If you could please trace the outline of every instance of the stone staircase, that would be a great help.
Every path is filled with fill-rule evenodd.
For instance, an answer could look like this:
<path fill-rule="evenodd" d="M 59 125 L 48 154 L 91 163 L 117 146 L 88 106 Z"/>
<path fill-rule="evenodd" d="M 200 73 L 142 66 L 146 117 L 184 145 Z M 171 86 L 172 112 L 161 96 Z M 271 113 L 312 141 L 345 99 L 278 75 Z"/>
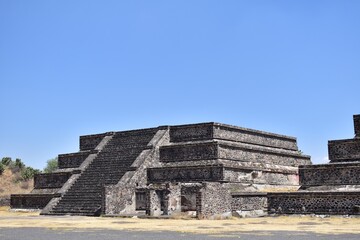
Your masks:
<path fill-rule="evenodd" d="M 56 206 L 51 209 L 49 214 L 54 215 L 62 215 L 66 214 L 73 215 L 79 215 L 96 216 L 101 214 L 101 209 L 103 201 L 103 196 L 104 186 L 118 183 L 121 178 L 126 172 L 135 170 L 130 167 L 143 150 L 150 148 L 152 148 L 147 146 L 158 130 L 156 127 L 151 129 L 146 129 L 114 133 L 112 139 L 106 144 L 102 150 L 71 187 L 62 197 Z"/>

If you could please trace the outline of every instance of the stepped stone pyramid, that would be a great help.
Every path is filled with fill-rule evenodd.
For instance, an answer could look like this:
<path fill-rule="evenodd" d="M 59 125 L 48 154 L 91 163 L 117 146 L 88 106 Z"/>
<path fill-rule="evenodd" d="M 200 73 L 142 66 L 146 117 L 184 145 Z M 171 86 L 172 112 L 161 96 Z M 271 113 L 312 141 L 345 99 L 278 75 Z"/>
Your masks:
<path fill-rule="evenodd" d="M 58 155 L 59 170 L 49 174 L 37 174 L 34 179 L 36 188 L 29 194 L 11 195 L 11 208 L 42 208 L 41 214 L 60 215 L 65 214 L 95 216 L 102 214 L 109 215 L 126 215 L 145 214 L 154 216 L 163 215 L 170 215 L 177 212 L 195 212 L 198 217 L 209 217 L 219 214 L 227 214 L 233 211 L 248 211 L 267 208 L 266 193 L 274 191 L 296 191 L 299 187 L 298 166 L 311 164 L 310 157 L 300 153 L 297 147 L 296 138 L 223 124 L 210 122 L 206 123 L 172 126 L 162 126 L 154 128 L 80 136 L 80 152 Z"/>
<path fill-rule="evenodd" d="M 274 193 L 268 194 L 268 207 L 270 212 L 284 214 L 306 214 L 310 213 L 319 214 L 360 214 L 360 122 L 360 115 L 353 115 L 354 123 L 355 137 L 351 139 L 337 140 L 328 141 L 328 152 L 330 163 L 326 164 L 299 166 L 299 174 L 301 187 L 298 192 L 286 193 Z"/>

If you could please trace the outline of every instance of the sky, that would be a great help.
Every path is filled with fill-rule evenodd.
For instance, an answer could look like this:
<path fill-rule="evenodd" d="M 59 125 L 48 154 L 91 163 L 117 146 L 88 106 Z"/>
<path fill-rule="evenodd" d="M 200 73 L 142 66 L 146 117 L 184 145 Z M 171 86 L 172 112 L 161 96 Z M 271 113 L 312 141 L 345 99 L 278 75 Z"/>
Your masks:
<path fill-rule="evenodd" d="M 226 1 L 197 0 L 161 1 L 157 0 L 105 1 L 0 0 L 0 157 L 20 158 L 28 165 L 41 169 L 46 166 L 46 161 L 60 154 L 79 151 L 79 135 L 170 125 L 204 122 L 219 122 L 297 137 L 299 149 L 305 154 L 311 155 L 313 163 L 327 163 L 327 140 L 350 138 L 354 136 L 352 115 L 360 113 L 360 1 L 343 0 L 275 1 L 246 0 Z"/>

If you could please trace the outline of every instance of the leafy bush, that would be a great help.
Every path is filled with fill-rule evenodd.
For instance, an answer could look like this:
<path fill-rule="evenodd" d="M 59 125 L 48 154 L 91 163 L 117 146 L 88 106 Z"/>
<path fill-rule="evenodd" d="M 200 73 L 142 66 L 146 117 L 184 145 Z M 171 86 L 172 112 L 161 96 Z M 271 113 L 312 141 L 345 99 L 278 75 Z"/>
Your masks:
<path fill-rule="evenodd" d="M 47 173 L 51 173 L 58 169 L 58 159 L 57 157 L 52 159 L 51 159 L 47 161 L 47 164 L 45 168 L 44 167 L 44 172 Z"/>
<path fill-rule="evenodd" d="M 40 170 L 32 168 L 33 167 L 28 167 L 24 168 L 21 172 L 21 176 L 22 180 L 26 181 L 34 177 L 35 174 L 40 173 Z"/>
<path fill-rule="evenodd" d="M 17 158 L 15 161 L 15 166 L 19 168 L 19 169 L 23 169 L 25 166 L 25 165 L 22 161 L 21 159 Z"/>
<path fill-rule="evenodd" d="M 11 157 L 3 157 L 1 161 L 2 164 L 6 166 L 9 166 L 12 162 L 12 161 Z"/>
<path fill-rule="evenodd" d="M 0 175 L 5 171 L 5 167 L 4 164 L 0 163 Z"/>

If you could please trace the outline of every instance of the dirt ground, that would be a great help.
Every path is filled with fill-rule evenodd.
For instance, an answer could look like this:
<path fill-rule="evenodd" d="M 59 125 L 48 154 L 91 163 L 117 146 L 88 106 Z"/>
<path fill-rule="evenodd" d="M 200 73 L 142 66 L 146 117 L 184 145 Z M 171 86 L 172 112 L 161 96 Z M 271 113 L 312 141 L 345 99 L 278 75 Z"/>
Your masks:
<path fill-rule="evenodd" d="M 12 194 L 19 194 L 28 193 L 33 189 L 34 183 L 33 179 L 26 181 L 21 181 L 21 177 L 20 172 L 14 173 L 9 169 L 7 168 L 0 176 L 0 197 L 10 198 L 11 193 Z"/>
<path fill-rule="evenodd" d="M 0 228 L 22 228 L 27 227 L 68 230 L 81 229 L 101 229 L 135 231 L 173 231 L 187 233 L 212 234 L 224 234 L 232 232 L 273 231 L 310 232 L 320 234 L 360 234 L 360 218 L 333 216 L 329 217 L 301 216 L 287 216 L 273 217 L 251 218 L 235 218 L 224 220 L 168 219 L 150 219 L 128 218 L 92 217 L 70 216 L 40 216 L 38 212 L 12 212 L 6 207 L 0 207 Z"/>

